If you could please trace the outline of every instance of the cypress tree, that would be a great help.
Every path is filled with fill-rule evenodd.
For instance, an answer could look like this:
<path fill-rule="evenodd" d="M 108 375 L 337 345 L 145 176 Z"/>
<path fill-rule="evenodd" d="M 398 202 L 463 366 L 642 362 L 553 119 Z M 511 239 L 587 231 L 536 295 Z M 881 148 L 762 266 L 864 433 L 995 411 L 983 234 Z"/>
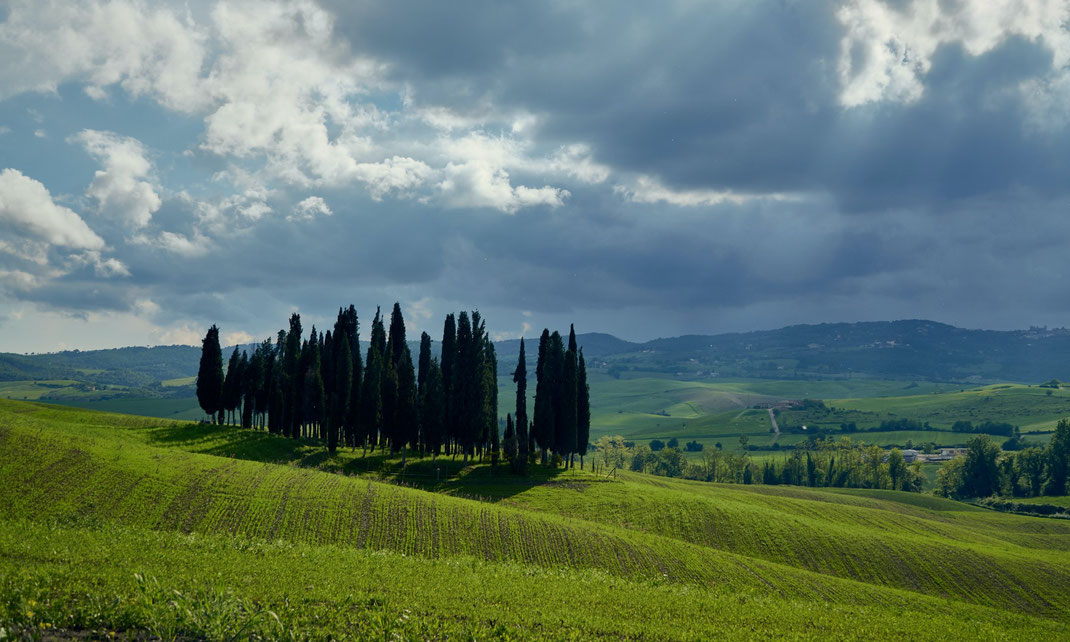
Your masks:
<path fill-rule="evenodd" d="M 587 380 L 586 367 L 582 347 L 579 352 L 577 390 L 577 447 L 580 458 L 582 471 L 584 458 L 588 450 L 590 435 L 590 392 Z"/>
<path fill-rule="evenodd" d="M 339 440 L 339 433 L 350 414 L 353 368 L 353 361 L 347 333 L 336 333 L 335 346 L 334 390 L 331 396 L 331 410 L 328 428 L 328 449 L 332 454 L 336 451 Z"/>
<path fill-rule="evenodd" d="M 456 440 L 462 451 L 465 464 L 473 453 L 480 426 L 481 406 L 478 402 L 481 383 L 474 345 L 473 329 L 467 312 L 462 311 L 459 316 L 457 326 L 457 360 L 453 369 L 453 404 L 450 411 L 456 424 Z"/>
<path fill-rule="evenodd" d="M 421 335 L 421 339 L 418 359 L 417 392 L 416 394 L 418 415 L 420 413 L 420 408 L 424 399 L 427 379 L 432 358 L 431 355 L 431 338 L 425 331 Z M 422 453 L 426 445 L 427 441 L 423 434 L 424 430 L 421 424 L 418 445 Z"/>
<path fill-rule="evenodd" d="M 447 444 L 452 452 L 452 446 L 456 441 L 455 402 L 453 388 L 453 372 L 457 354 L 456 345 L 456 324 L 454 314 L 450 313 L 445 317 L 441 348 L 440 367 L 443 386 L 443 424 L 442 443 Z"/>
<path fill-rule="evenodd" d="M 340 332 L 346 336 L 352 355 L 352 372 L 349 411 L 344 422 L 345 443 L 354 448 L 360 439 L 360 398 L 362 390 L 363 366 L 359 342 L 359 322 L 355 308 L 352 304 L 345 310 L 339 309 L 339 318 L 335 332 L 335 342 Z"/>
<path fill-rule="evenodd" d="M 301 394 L 300 379 L 302 328 L 299 314 L 295 312 L 290 317 L 290 328 L 286 335 L 286 341 L 284 355 L 284 369 L 282 383 L 283 389 L 284 435 L 295 439 L 300 436 L 300 422 Z"/>
<path fill-rule="evenodd" d="M 445 392 L 443 384 L 443 376 L 437 360 L 432 358 L 429 365 L 424 387 L 421 397 L 420 410 L 420 421 L 424 441 L 433 458 L 438 455 L 443 439 L 445 408 Z"/>
<path fill-rule="evenodd" d="M 503 455 L 510 463 L 514 471 L 518 468 L 518 447 L 514 424 L 511 414 L 507 413 L 505 430 L 502 443 L 503 447 Z"/>
<path fill-rule="evenodd" d="M 323 419 L 325 423 L 329 418 L 330 401 L 334 391 L 335 348 L 333 344 L 334 338 L 330 330 L 321 334 L 322 339 L 320 347 L 321 367 L 320 372 L 322 383 L 325 393 L 325 398 L 326 404 L 324 407 Z"/>
<path fill-rule="evenodd" d="M 250 378 L 250 361 L 247 352 L 243 350 L 237 366 L 238 368 L 236 379 L 234 386 L 234 405 L 235 409 L 240 409 L 240 415 L 238 418 L 239 425 L 243 428 L 249 428 L 251 423 L 252 404 L 242 402 L 248 398 L 245 392 L 245 388 L 249 385 L 248 381 Z"/>
<path fill-rule="evenodd" d="M 530 453 L 533 449 L 528 434 L 527 423 L 526 360 L 524 339 L 521 338 L 519 355 L 517 367 L 513 374 L 513 380 L 517 387 L 516 396 L 516 455 L 514 462 L 514 468 L 516 472 L 522 473 L 526 472 L 527 461 Z"/>
<path fill-rule="evenodd" d="M 551 334 L 547 355 L 547 369 L 550 379 L 551 411 L 554 417 L 553 452 L 564 459 L 569 452 L 568 433 L 566 410 L 567 397 L 575 397 L 574 386 L 569 386 L 566 381 L 566 357 L 563 340 L 559 332 L 555 331 Z M 574 428 L 572 434 L 574 436 Z"/>
<path fill-rule="evenodd" d="M 489 435 L 489 443 L 492 465 L 497 465 L 500 455 L 498 411 L 497 360 L 494 345 L 488 336 L 484 335 L 483 356 L 483 420 L 485 430 Z"/>
<path fill-rule="evenodd" d="M 514 471 L 522 474 L 528 470 L 528 457 L 534 448 L 528 436 L 528 358 L 524 354 L 524 338 L 520 336 L 520 356 L 517 361 L 517 369 L 513 371 L 513 382 L 517 384 L 517 417 L 516 422 L 517 456 L 513 464 Z"/>
<path fill-rule="evenodd" d="M 196 394 L 200 405 L 206 414 L 215 419 L 217 423 L 221 423 L 223 377 L 222 362 L 222 354 L 219 342 L 219 331 L 213 324 L 202 341 L 202 350 L 196 383 Z"/>
<path fill-rule="evenodd" d="M 381 413 L 380 436 L 381 444 L 384 449 L 390 443 L 391 452 L 395 452 L 400 449 L 399 418 L 399 381 L 398 372 L 388 354 L 383 361 L 381 380 Z"/>
<path fill-rule="evenodd" d="M 257 403 L 263 384 L 264 353 L 262 345 L 257 345 L 243 372 L 243 388 L 242 392 L 244 397 L 242 425 L 246 428 L 254 428 L 259 410 Z"/>
<path fill-rule="evenodd" d="M 362 430 L 361 439 L 365 453 L 369 446 L 374 450 L 378 440 L 378 432 L 381 421 L 382 408 L 381 393 L 381 382 L 383 363 L 382 355 L 376 342 L 372 341 L 369 347 L 363 381 L 361 386 L 360 405 L 360 411 L 358 415 L 359 426 Z"/>
<path fill-rule="evenodd" d="M 391 348 L 390 353 L 393 364 L 397 367 L 401 361 L 403 351 L 407 349 L 405 325 L 399 303 L 395 302 L 391 315 L 388 344 Z"/>
<path fill-rule="evenodd" d="M 234 411 L 240 403 L 239 389 L 240 383 L 240 365 L 239 348 L 235 346 L 229 359 L 223 383 L 221 398 L 222 409 L 228 414 L 227 423 L 234 423 Z"/>
<path fill-rule="evenodd" d="M 573 455 L 577 452 L 578 432 L 578 377 L 577 346 L 574 327 L 570 326 L 570 332 L 567 350 L 564 354 L 564 361 L 563 374 L 561 382 L 562 388 L 560 394 L 561 406 L 561 426 L 560 433 L 562 442 L 559 447 L 567 467 L 572 467 Z"/>
<path fill-rule="evenodd" d="M 304 382 L 304 422 L 308 424 L 308 435 L 314 437 L 321 437 L 319 431 L 324 420 L 325 402 L 325 392 L 321 372 L 320 340 L 313 325 L 308 345 Z"/>
<path fill-rule="evenodd" d="M 548 329 L 544 329 L 540 338 L 536 369 L 536 393 L 534 407 L 534 416 L 532 424 L 532 436 L 541 451 L 541 462 L 546 465 L 548 451 L 553 448 L 553 439 L 555 431 L 554 423 L 554 416 L 552 372 L 549 366 L 550 336 Z"/>
<path fill-rule="evenodd" d="M 417 447 L 419 438 L 419 417 L 417 405 L 417 383 L 410 352 L 407 345 L 404 344 L 398 366 L 398 407 L 396 420 L 398 441 L 403 453 L 402 463 L 403 467 L 407 457 L 407 450 L 408 446 Z"/>

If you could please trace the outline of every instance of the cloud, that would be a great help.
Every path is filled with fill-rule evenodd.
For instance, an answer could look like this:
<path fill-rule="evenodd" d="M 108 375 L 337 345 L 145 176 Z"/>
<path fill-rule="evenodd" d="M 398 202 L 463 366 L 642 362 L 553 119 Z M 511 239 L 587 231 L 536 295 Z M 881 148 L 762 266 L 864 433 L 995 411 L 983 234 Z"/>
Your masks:
<path fill-rule="evenodd" d="M 73 249 L 100 250 L 104 248 L 104 241 L 73 211 L 54 202 L 51 195 L 42 183 L 26 176 L 17 170 L 9 168 L 0 172 L 0 223 L 19 234 L 51 244 Z"/>
<path fill-rule="evenodd" d="M 854 107 L 877 101 L 912 102 L 920 98 L 924 90 L 925 78 L 932 68 L 934 55 L 941 46 L 958 44 L 970 55 L 976 57 L 993 50 L 1010 38 L 1017 36 L 1039 43 L 1051 51 L 1053 67 L 1061 70 L 1070 60 L 1070 35 L 1065 28 L 1070 16 L 1070 5 L 1061 0 L 1040 0 L 1033 2 L 1021 2 L 1017 0 L 963 0 L 951 3 L 934 0 L 912 0 L 899 7 L 877 0 L 852 0 L 839 9 L 837 17 L 845 28 L 838 65 L 842 89 L 839 100 L 845 107 Z"/>
<path fill-rule="evenodd" d="M 615 192 L 634 202 L 651 204 L 662 203 L 683 207 L 708 207 L 727 203 L 737 205 L 756 199 L 766 199 L 778 201 L 791 200 L 792 197 L 781 194 L 741 194 L 727 190 L 693 189 L 675 190 L 665 187 L 657 179 L 647 176 L 639 176 L 632 186 L 618 185 L 614 187 Z"/>
<path fill-rule="evenodd" d="M 212 98 L 204 89 L 201 73 L 206 54 L 203 44 L 203 34 L 177 11 L 166 7 L 147 7 L 143 3 L 124 0 L 101 2 L 82 0 L 12 0 L 8 5 L 7 17 L 0 26 L 0 99 L 28 90 L 55 92 L 61 83 L 74 79 L 85 81 L 87 94 L 96 99 L 105 99 L 108 86 L 117 84 L 132 97 L 148 96 L 175 110 L 190 112 L 205 108 Z"/>
<path fill-rule="evenodd" d="M 314 219 L 318 216 L 329 216 L 333 213 L 322 197 L 316 196 L 311 196 L 302 200 L 294 207 L 293 214 L 287 217 L 287 220 L 294 221 L 310 221 Z"/>
<path fill-rule="evenodd" d="M 98 202 L 98 209 L 103 215 L 115 218 L 135 228 L 145 227 L 150 221 L 153 213 L 159 209 L 162 202 L 152 183 L 144 179 L 150 175 L 152 166 L 141 143 L 135 139 L 108 132 L 87 129 L 71 137 L 69 141 L 82 144 L 88 153 L 102 163 L 104 168 L 95 172 L 94 177 L 86 192 Z"/>

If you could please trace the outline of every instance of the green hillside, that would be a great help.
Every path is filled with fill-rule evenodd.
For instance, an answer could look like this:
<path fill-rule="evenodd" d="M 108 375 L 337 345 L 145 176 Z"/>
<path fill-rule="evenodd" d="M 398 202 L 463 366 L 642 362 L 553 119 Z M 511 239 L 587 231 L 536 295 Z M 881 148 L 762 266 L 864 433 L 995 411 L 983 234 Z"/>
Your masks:
<path fill-rule="evenodd" d="M 1070 607 L 1070 523 L 997 513 L 915 494 L 714 485 L 627 474 L 613 480 L 579 472 L 543 472 L 530 484 L 480 465 L 423 460 L 408 468 L 406 483 L 439 492 L 374 481 L 383 474 L 400 481 L 397 461 L 347 452 L 330 457 L 308 443 L 224 427 L 202 426 L 13 401 L 0 401 L 0 618 L 18 626 L 188 631 L 207 637 L 219 622 L 241 622 L 271 638 L 295 630 L 299 637 L 344 629 L 355 636 L 397 633 L 403 637 L 645 637 L 655 639 L 733 637 L 852 637 L 893 634 L 920 617 L 929 623 L 919 637 L 1029 638 L 1067 635 Z"/>

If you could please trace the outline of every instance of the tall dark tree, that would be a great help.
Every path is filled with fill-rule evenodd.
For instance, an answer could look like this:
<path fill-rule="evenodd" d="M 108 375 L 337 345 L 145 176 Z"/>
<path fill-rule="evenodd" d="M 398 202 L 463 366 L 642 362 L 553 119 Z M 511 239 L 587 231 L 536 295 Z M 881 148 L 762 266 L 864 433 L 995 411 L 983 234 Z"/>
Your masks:
<path fill-rule="evenodd" d="M 587 453 L 590 437 L 590 390 L 587 381 L 586 367 L 582 347 L 579 351 L 577 389 L 577 448 L 580 458 L 582 471 L 584 458 Z"/>
<path fill-rule="evenodd" d="M 330 400 L 331 409 L 327 436 L 329 452 L 334 453 L 337 449 L 340 433 L 350 414 L 353 368 L 353 360 L 349 344 L 347 333 L 336 333 L 337 337 L 334 342 L 334 355 L 335 365 L 333 377 L 334 388 Z"/>
<path fill-rule="evenodd" d="M 573 451 L 575 442 L 574 401 L 570 404 L 569 399 L 575 400 L 575 377 L 565 380 L 569 373 L 566 370 L 566 353 L 563 340 L 559 332 L 555 331 L 551 335 L 547 358 L 547 367 L 552 384 L 551 388 L 552 410 L 554 414 L 554 423 L 553 452 L 564 459 Z"/>
<path fill-rule="evenodd" d="M 570 325 L 570 332 L 567 349 L 564 354 L 564 363 L 560 396 L 561 410 L 560 443 L 559 448 L 568 468 L 573 465 L 573 456 L 578 450 L 578 364 L 577 345 L 574 328 Z"/>
<path fill-rule="evenodd" d="M 483 349 L 483 387 L 482 394 L 484 431 L 490 438 L 485 440 L 490 449 L 492 465 L 497 465 L 500 455 L 500 443 L 498 415 L 497 357 L 494 346 L 489 337 L 484 332 Z"/>
<path fill-rule="evenodd" d="M 534 415 L 531 429 L 533 438 L 541 451 L 541 460 L 544 465 L 547 461 L 547 453 L 552 449 L 555 432 L 554 387 L 552 370 L 549 366 L 551 337 L 549 330 L 544 329 L 540 338 L 536 369 L 536 392 L 534 406 Z"/>
<path fill-rule="evenodd" d="M 402 466 L 406 461 L 408 447 L 417 447 L 419 437 L 419 417 L 417 403 L 417 383 L 409 348 L 404 343 L 397 369 L 398 385 L 398 393 L 396 427 L 397 444 L 395 450 L 399 445 L 402 450 Z"/>
<path fill-rule="evenodd" d="M 521 337 L 518 363 L 513 375 L 513 380 L 517 387 L 516 392 L 516 417 L 515 421 L 516 439 L 516 458 L 514 462 L 514 471 L 521 473 L 526 472 L 527 461 L 533 445 L 529 440 L 528 431 L 527 408 L 527 377 L 525 347 L 524 339 Z"/>
<path fill-rule="evenodd" d="M 222 408 L 227 415 L 227 423 L 234 423 L 234 412 L 241 402 L 240 394 L 241 384 L 241 374 L 239 350 L 237 346 L 235 346 L 228 362 L 228 366 L 224 378 L 221 400 Z"/>
<path fill-rule="evenodd" d="M 257 417 L 260 410 L 257 404 L 260 393 L 263 387 L 264 354 L 262 345 L 257 345 L 243 370 L 243 386 L 242 393 L 244 401 L 243 405 L 242 426 L 246 428 L 256 428 Z"/>
<path fill-rule="evenodd" d="M 401 362 L 403 350 L 407 349 L 405 325 L 399 303 L 395 302 L 391 315 L 388 339 L 388 346 L 390 346 L 390 351 L 391 359 L 395 367 Z"/>
<path fill-rule="evenodd" d="M 222 395 L 224 378 L 222 363 L 222 354 L 219 339 L 219 330 L 213 324 L 202 341 L 202 350 L 196 383 L 196 392 L 199 404 L 206 414 L 214 418 L 219 424 L 222 420 Z"/>
<path fill-rule="evenodd" d="M 421 395 L 420 410 L 420 420 L 425 446 L 433 458 L 438 455 L 443 442 L 445 411 L 445 392 L 443 384 L 443 376 L 437 360 L 432 358 L 429 365 L 427 375 Z"/>
<path fill-rule="evenodd" d="M 421 337 L 418 359 L 417 392 L 421 397 L 425 385 L 432 356 L 431 351 L 432 339 L 426 332 L 422 332 Z"/>
<path fill-rule="evenodd" d="M 305 393 L 303 397 L 304 402 L 303 417 L 308 426 L 308 436 L 320 437 L 318 432 L 323 422 L 326 403 L 324 385 L 321 374 L 322 370 L 320 348 L 321 340 L 313 325 L 308 343 L 308 353 L 303 381 Z"/>
<path fill-rule="evenodd" d="M 301 376 L 300 370 L 301 364 L 302 329 L 300 315 L 296 312 L 291 315 L 285 343 L 282 385 L 283 395 L 284 425 L 284 435 L 295 439 L 300 437 L 300 430 L 302 397 Z"/>
<path fill-rule="evenodd" d="M 442 443 L 452 447 L 456 439 L 456 431 L 455 397 L 453 386 L 453 372 L 457 357 L 456 334 L 456 323 L 454 314 L 450 313 L 445 317 L 441 348 L 440 367 L 443 383 L 444 406 Z"/>
<path fill-rule="evenodd" d="M 374 450 L 377 443 L 382 412 L 381 381 L 383 370 L 383 356 L 376 342 L 372 341 L 369 346 L 359 404 L 360 408 L 358 415 L 361 441 L 365 452 L 369 446 Z"/>
<path fill-rule="evenodd" d="M 511 414 L 507 413 L 505 430 L 502 443 L 504 457 L 509 461 L 514 471 L 518 468 L 517 460 L 518 458 L 518 443 L 513 420 Z"/>
<path fill-rule="evenodd" d="M 345 311 L 340 308 L 335 331 L 335 341 L 340 333 L 346 336 L 352 355 L 352 370 L 349 412 L 344 422 L 344 435 L 345 443 L 354 448 L 360 439 L 360 398 L 362 389 L 363 369 L 359 340 L 359 322 L 355 307 L 351 304 Z"/>
<path fill-rule="evenodd" d="M 457 359 L 453 369 L 452 378 L 453 406 L 450 410 L 456 423 L 456 439 L 462 451 L 466 463 L 474 451 L 482 423 L 482 406 L 480 398 L 482 383 L 479 354 L 473 334 L 473 326 L 467 313 L 462 311 L 458 317 L 457 328 Z"/>

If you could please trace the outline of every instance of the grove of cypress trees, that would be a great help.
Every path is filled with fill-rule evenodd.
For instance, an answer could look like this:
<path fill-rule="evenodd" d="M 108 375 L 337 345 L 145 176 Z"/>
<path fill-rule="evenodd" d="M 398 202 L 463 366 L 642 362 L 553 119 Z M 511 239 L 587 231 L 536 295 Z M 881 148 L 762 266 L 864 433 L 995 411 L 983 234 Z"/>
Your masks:
<path fill-rule="evenodd" d="M 222 355 L 219 339 L 219 332 L 217 326 L 213 324 L 202 341 L 202 350 L 196 383 L 196 393 L 199 404 L 206 414 L 215 419 L 217 423 L 221 423 L 223 382 Z"/>

